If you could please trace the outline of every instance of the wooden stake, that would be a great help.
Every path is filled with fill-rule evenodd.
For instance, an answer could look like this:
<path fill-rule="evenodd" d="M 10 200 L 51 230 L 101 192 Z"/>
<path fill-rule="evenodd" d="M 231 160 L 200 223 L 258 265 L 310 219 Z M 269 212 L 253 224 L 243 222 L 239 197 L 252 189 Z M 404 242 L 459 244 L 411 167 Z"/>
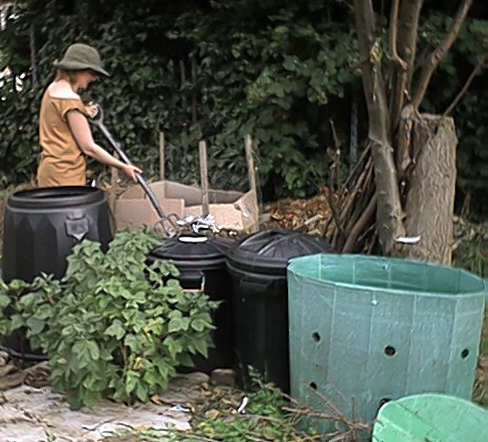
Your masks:
<path fill-rule="evenodd" d="M 159 134 L 159 171 L 160 179 L 164 184 L 163 186 L 163 190 L 161 196 L 163 198 L 165 198 L 166 194 L 166 183 L 164 183 L 165 180 L 165 139 L 164 132 L 161 131 Z"/>
<path fill-rule="evenodd" d="M 209 213 L 209 208 L 208 185 L 208 175 L 207 160 L 206 141 L 200 141 L 199 144 L 200 169 L 200 175 L 202 198 L 202 206 L 203 216 L 207 216 Z"/>
<path fill-rule="evenodd" d="M 114 167 L 112 167 L 110 171 L 110 191 L 108 194 L 108 204 L 113 214 L 114 213 L 115 215 L 115 206 L 117 195 L 117 191 L 119 179 L 118 169 Z M 114 157 L 118 159 L 119 159 L 119 157 L 116 152 L 115 154 L 114 152 Z"/>
<path fill-rule="evenodd" d="M 184 88 L 186 81 L 185 69 L 185 65 L 183 60 L 179 60 L 180 78 L 180 86 Z M 180 95 L 182 103 L 182 109 L 186 109 L 187 102 L 186 97 L 186 93 L 184 93 Z"/>
<path fill-rule="evenodd" d="M 160 132 L 159 135 L 159 164 L 160 180 L 164 181 L 165 179 L 165 139 L 164 132 Z"/>
<path fill-rule="evenodd" d="M 259 219 L 260 213 L 258 199 L 256 174 L 253 156 L 253 152 L 252 141 L 251 137 L 248 133 L 245 137 L 245 150 L 246 160 L 248 171 L 248 176 L 249 184 L 251 195 L 253 199 L 253 211 L 256 216 L 255 222 L 252 228 L 253 231 L 259 231 Z"/>
<path fill-rule="evenodd" d="M 245 148 L 246 160 L 248 171 L 248 177 L 250 189 L 253 192 L 257 195 L 257 186 L 255 170 L 253 155 L 252 142 L 251 136 L 248 133 L 245 137 Z"/>

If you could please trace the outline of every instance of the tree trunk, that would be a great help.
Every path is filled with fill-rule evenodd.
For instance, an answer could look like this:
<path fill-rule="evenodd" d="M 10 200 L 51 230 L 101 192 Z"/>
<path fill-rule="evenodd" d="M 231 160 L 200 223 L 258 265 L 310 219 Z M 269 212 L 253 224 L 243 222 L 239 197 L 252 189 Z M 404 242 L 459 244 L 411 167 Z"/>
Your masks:
<path fill-rule="evenodd" d="M 396 250 L 400 256 L 447 265 L 451 264 L 451 257 L 453 237 L 453 219 L 456 173 L 456 153 L 457 139 L 453 118 L 434 115 L 422 114 L 414 121 L 412 139 L 413 169 L 408 179 L 405 207 L 405 224 L 407 235 L 412 236 L 420 235 L 421 239 L 417 244 L 406 245 Z"/>
<path fill-rule="evenodd" d="M 362 74 L 362 82 L 368 111 L 369 123 L 368 136 L 374 163 L 376 194 L 376 226 L 380 245 L 383 253 L 390 254 L 395 246 L 395 239 L 404 235 L 405 230 L 402 221 L 402 214 L 397 172 L 395 165 L 390 129 L 389 109 L 387 101 L 385 80 L 380 68 L 381 50 L 375 29 L 375 18 L 372 0 L 354 0 Z"/>

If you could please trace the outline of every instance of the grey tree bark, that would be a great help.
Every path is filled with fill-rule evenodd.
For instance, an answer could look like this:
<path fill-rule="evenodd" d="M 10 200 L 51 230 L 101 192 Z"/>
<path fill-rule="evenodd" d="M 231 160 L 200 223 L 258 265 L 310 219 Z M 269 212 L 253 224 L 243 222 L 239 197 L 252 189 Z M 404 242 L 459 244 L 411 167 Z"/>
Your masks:
<path fill-rule="evenodd" d="M 389 39 L 387 51 L 383 48 L 376 26 L 376 16 L 372 0 L 354 0 L 354 5 L 361 66 L 362 81 L 368 110 L 369 126 L 368 139 L 374 164 L 375 195 L 368 206 L 376 204 L 376 230 L 383 254 L 401 256 L 450 265 L 453 230 L 453 215 L 456 173 L 455 155 L 457 140 L 453 119 L 444 116 L 420 115 L 419 110 L 433 73 L 458 36 L 473 0 L 462 0 L 450 28 L 445 37 L 430 55 L 414 81 L 418 27 L 424 0 L 394 0 L 390 1 Z M 418 235 L 422 238 L 418 244 L 405 246 L 397 242 L 401 237 Z M 355 232 L 355 238 L 360 236 L 357 222 L 353 227 L 345 230 Z"/>
<path fill-rule="evenodd" d="M 455 131 L 453 118 L 434 115 L 424 114 L 414 123 L 413 130 L 414 166 L 409 178 L 407 198 L 404 205 L 406 214 L 405 225 L 407 234 L 412 236 L 419 235 L 421 240 L 417 243 L 400 248 L 401 256 L 424 261 L 451 264 L 454 202 L 456 178 L 456 149 L 458 140 Z"/>

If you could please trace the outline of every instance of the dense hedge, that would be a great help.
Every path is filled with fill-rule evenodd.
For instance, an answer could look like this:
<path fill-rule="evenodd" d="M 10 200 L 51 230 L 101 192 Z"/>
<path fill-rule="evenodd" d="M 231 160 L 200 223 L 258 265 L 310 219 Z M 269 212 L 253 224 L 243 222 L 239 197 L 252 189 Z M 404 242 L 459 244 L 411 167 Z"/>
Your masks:
<path fill-rule="evenodd" d="M 1 185 L 26 181 L 34 174 L 39 150 L 37 136 L 37 116 L 40 94 L 52 77 L 52 62 L 73 41 L 88 42 L 98 47 L 112 76 L 88 92 L 105 108 L 107 124 L 124 145 L 130 157 L 144 168 L 146 175 L 158 174 L 158 142 L 160 129 L 166 133 L 166 173 L 169 178 L 188 183 L 198 181 L 198 140 L 205 139 L 208 145 L 211 186 L 237 189 L 247 185 L 242 137 L 249 132 L 254 140 L 261 187 L 268 198 L 310 195 L 327 182 L 332 159 L 339 148 L 343 154 L 342 173 L 347 171 L 350 146 L 363 139 L 366 119 L 358 77 L 352 13 L 343 2 L 311 0 L 289 4 L 285 7 L 277 0 L 254 1 L 244 0 L 176 2 L 155 0 L 123 1 L 47 1 L 28 0 L 13 9 L 5 31 L 1 32 L 2 66 L 8 65 L 14 73 L 25 75 L 22 92 L 16 91 L 11 78 L 0 86 L 4 123 L 0 129 L 0 162 L 7 165 L 0 173 Z M 483 85 L 487 74 L 483 71 L 454 112 L 459 135 L 459 187 L 465 192 L 484 192 L 488 184 L 488 167 L 483 160 L 488 155 L 483 147 L 484 121 Z M 485 51 L 486 22 L 478 10 L 479 20 L 472 19 L 434 80 L 427 111 L 443 112 L 459 90 Z M 431 49 L 441 38 L 455 6 L 439 2 L 429 2 L 419 44 Z M 354 118 L 350 117 L 353 106 L 358 110 Z"/>

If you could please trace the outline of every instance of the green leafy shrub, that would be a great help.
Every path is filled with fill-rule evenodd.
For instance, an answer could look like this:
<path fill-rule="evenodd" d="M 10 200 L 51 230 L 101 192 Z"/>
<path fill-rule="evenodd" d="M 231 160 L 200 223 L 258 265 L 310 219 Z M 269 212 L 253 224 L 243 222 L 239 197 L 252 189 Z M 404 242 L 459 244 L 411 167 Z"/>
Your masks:
<path fill-rule="evenodd" d="M 24 328 L 31 348 L 40 348 L 49 358 L 52 370 L 51 379 L 54 390 L 66 394 L 71 406 L 76 409 L 83 405 L 92 406 L 101 398 L 108 398 L 119 402 L 146 401 L 153 395 L 163 392 L 179 366 L 193 366 L 191 356 L 197 354 L 205 355 L 212 344 L 210 332 L 213 328 L 211 314 L 218 304 L 203 293 L 185 292 L 177 281 L 178 270 L 172 263 L 163 260 L 147 263 L 147 254 L 154 245 L 154 239 L 146 233 L 118 232 L 112 242 L 107 252 L 103 254 L 99 243 L 86 240 L 76 246 L 68 259 L 68 266 L 65 277 L 58 281 L 49 275 L 41 275 L 31 285 L 15 279 L 8 285 L 3 282 L 0 293 L 0 335 L 7 335 Z"/>

